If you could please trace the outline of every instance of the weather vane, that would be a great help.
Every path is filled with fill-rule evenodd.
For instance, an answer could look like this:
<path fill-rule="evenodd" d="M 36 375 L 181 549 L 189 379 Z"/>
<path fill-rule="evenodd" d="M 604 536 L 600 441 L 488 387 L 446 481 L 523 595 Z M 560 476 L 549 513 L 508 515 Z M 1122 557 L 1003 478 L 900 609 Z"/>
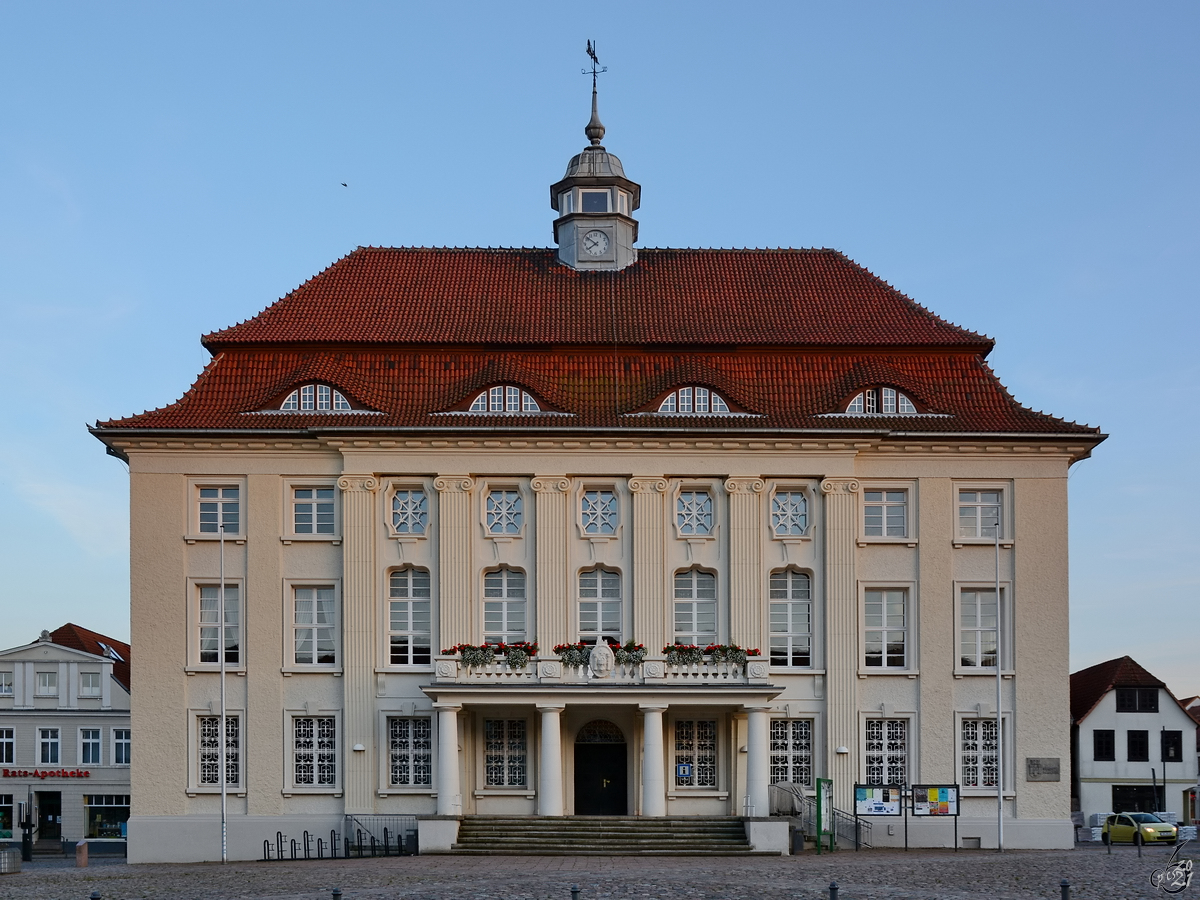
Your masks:
<path fill-rule="evenodd" d="M 607 73 L 607 67 L 600 67 L 595 45 L 588 39 L 586 52 L 591 60 L 591 66 L 590 70 L 586 68 L 581 70 L 582 74 L 591 74 L 593 82 L 593 92 L 595 92 L 597 86 L 596 82 L 598 74 Z"/>

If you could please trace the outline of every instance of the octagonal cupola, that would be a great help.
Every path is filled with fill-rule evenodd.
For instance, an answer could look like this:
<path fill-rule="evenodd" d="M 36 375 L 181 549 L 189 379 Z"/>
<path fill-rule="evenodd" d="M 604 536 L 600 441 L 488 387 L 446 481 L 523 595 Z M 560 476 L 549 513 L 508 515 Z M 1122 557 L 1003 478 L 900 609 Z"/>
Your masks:
<path fill-rule="evenodd" d="M 638 223 L 631 213 L 640 206 L 640 185 L 626 178 L 621 161 L 601 145 L 606 130 L 599 118 L 596 88 L 593 84 L 591 118 L 584 131 L 591 143 L 569 161 L 564 178 L 550 187 L 551 205 L 559 214 L 553 225 L 559 261 L 577 270 L 618 271 L 636 262 L 637 254 L 634 245 L 638 237 Z"/>

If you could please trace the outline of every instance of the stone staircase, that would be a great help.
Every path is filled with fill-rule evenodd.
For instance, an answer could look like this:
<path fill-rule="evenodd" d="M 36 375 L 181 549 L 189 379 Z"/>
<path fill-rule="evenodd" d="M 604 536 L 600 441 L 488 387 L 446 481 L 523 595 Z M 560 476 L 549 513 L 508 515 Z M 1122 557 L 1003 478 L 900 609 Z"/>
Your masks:
<path fill-rule="evenodd" d="M 777 855 L 752 851 L 742 820 L 736 817 L 664 817 L 648 818 L 625 816 L 570 816 L 566 817 L 466 816 L 462 821 L 451 853 L 466 855 L 593 856 L 683 856 L 706 855 L 732 856 Z"/>

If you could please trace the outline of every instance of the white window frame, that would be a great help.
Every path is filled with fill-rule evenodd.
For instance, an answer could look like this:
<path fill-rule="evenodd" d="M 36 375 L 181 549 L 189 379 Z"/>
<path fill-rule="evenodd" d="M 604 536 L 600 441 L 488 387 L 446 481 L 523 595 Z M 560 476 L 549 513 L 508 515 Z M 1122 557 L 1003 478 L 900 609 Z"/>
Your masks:
<path fill-rule="evenodd" d="M 965 628 L 963 623 L 962 608 L 963 593 L 967 591 L 980 591 L 995 592 L 995 581 L 955 581 L 953 585 L 954 619 L 954 675 L 959 676 L 981 675 L 995 677 L 996 666 L 967 666 L 962 663 L 962 640 Z M 1001 675 L 1012 676 L 1014 669 L 1012 605 L 1011 584 L 1007 581 L 1000 581 L 1000 603 Z"/>
<path fill-rule="evenodd" d="M 281 542 L 286 545 L 296 542 L 308 542 L 329 543 L 336 546 L 342 542 L 342 502 L 341 492 L 337 487 L 335 482 L 318 479 L 283 479 L 283 526 L 281 530 Z M 296 531 L 296 507 L 298 503 L 318 503 L 317 499 L 307 500 L 298 500 L 295 496 L 296 490 L 329 490 L 333 489 L 333 531 L 329 533 L 301 533 Z"/>
<path fill-rule="evenodd" d="M 473 398 L 465 412 L 477 415 L 499 415 L 508 416 L 537 415 L 546 412 L 541 403 L 532 393 L 517 385 L 507 383 L 494 385 L 483 390 Z"/>
<path fill-rule="evenodd" d="M 110 729 L 110 757 L 111 765 L 115 767 L 126 767 L 130 765 L 132 750 L 132 728 L 127 725 L 120 727 L 114 727 Z M 122 745 L 125 751 L 126 761 L 120 761 Z"/>
<path fill-rule="evenodd" d="M 666 738 L 667 746 L 667 799 L 676 799 L 688 797 L 702 797 L 722 799 L 728 799 L 728 789 L 725 770 L 729 724 L 727 716 L 714 710 L 699 708 L 669 716 L 669 730 Z M 714 768 L 712 785 L 696 784 L 700 776 L 696 762 L 693 758 L 692 784 L 679 784 L 676 769 L 682 754 L 687 756 L 687 750 L 677 750 L 678 726 L 680 722 L 714 722 Z M 694 748 L 699 740 L 698 733 L 692 743 Z"/>
<path fill-rule="evenodd" d="M 868 771 L 868 737 L 869 723 L 874 721 L 893 722 L 903 722 L 905 734 L 904 765 L 905 779 L 901 782 L 888 776 L 889 757 L 885 748 L 883 781 L 877 783 L 884 785 L 902 783 L 909 787 L 912 782 L 916 757 L 915 735 L 916 737 L 915 718 L 912 714 L 899 714 L 885 713 L 860 714 L 860 733 L 862 737 L 862 755 L 860 761 L 860 784 L 877 784 L 871 780 Z M 884 725 L 884 737 L 886 741 L 888 726 Z"/>
<path fill-rule="evenodd" d="M 721 499 L 724 492 L 711 483 L 686 481 L 676 484 L 671 494 L 669 514 L 677 539 L 691 543 L 701 543 L 717 540 L 724 511 Z M 695 494 L 708 494 L 711 510 L 711 520 L 708 532 L 686 532 L 681 521 L 682 511 L 679 506 L 684 500 L 684 495 L 689 495 L 688 503 L 694 502 Z"/>
<path fill-rule="evenodd" d="M 230 476 L 213 475 L 209 476 L 192 476 L 187 479 L 188 503 L 184 539 L 189 544 L 207 541 L 220 542 L 220 532 L 200 532 L 200 519 L 201 489 L 223 488 L 238 488 L 238 532 L 225 531 L 225 541 L 236 544 L 244 544 L 246 536 L 247 508 L 247 479 L 243 476 Z M 205 503 L 213 501 L 205 498 Z"/>
<path fill-rule="evenodd" d="M 768 640 L 767 659 L 773 669 L 802 670 L 806 671 L 814 668 L 815 605 L 814 601 L 813 576 L 811 572 L 793 567 L 772 569 L 768 574 Z M 807 638 L 809 663 L 799 666 L 793 666 L 790 661 L 793 655 L 792 642 L 794 638 Z M 808 604 L 808 631 L 797 631 L 794 627 L 795 604 Z M 773 663 L 774 651 L 771 645 L 778 638 L 787 639 L 788 663 L 781 665 Z M 792 575 L 801 575 L 808 579 L 808 598 L 792 596 L 793 587 Z M 787 623 L 789 627 L 787 631 L 775 631 L 776 604 L 784 605 Z M 775 579 L 779 574 L 786 577 L 786 589 L 788 596 L 784 598 L 775 598 L 774 593 L 777 589 Z"/>
<path fill-rule="evenodd" d="M 103 738 L 104 734 L 102 726 L 97 725 L 87 725 L 77 728 L 77 754 L 76 758 L 78 767 L 89 766 L 99 767 L 104 765 L 103 747 L 104 743 Z M 85 761 L 84 757 L 85 743 L 93 745 L 98 758 L 94 761 Z M 96 736 L 94 741 L 85 741 L 85 732 L 95 732 Z"/>
<path fill-rule="evenodd" d="M 432 794 L 436 792 L 437 728 L 437 717 L 431 709 L 408 714 L 391 712 L 383 714 L 382 742 L 384 773 L 380 783 L 385 786 L 384 791 L 391 793 L 417 793 Z M 392 724 L 395 720 L 409 722 L 410 734 L 410 749 L 407 755 L 410 766 L 410 783 L 394 782 L 392 778 Z M 413 724 L 422 721 L 428 724 L 429 731 L 428 744 L 428 782 L 420 784 L 412 782 L 412 769 L 417 751 L 411 750 Z"/>
<path fill-rule="evenodd" d="M 342 627 L 342 599 L 340 582 L 335 580 L 313 579 L 285 579 L 283 583 L 284 641 L 284 665 L 281 670 L 286 675 L 309 673 L 341 673 L 343 666 Z M 296 591 L 301 590 L 318 590 L 333 590 L 334 618 L 333 625 L 302 624 L 296 621 Z M 299 662 L 296 657 L 297 632 L 303 629 L 315 630 L 320 627 L 332 627 L 335 662 Z M 311 599 L 316 602 L 315 596 Z"/>
<path fill-rule="evenodd" d="M 814 516 L 817 506 L 811 483 L 796 483 L 780 482 L 771 485 L 765 511 L 767 518 L 766 527 L 768 533 L 773 540 L 786 544 L 800 543 L 811 541 L 815 532 Z M 776 531 L 775 512 L 776 497 L 780 494 L 802 494 L 806 504 L 806 526 L 802 534 L 781 534 Z"/>
<path fill-rule="evenodd" d="M 79 673 L 79 681 L 78 696 L 82 699 L 101 699 L 103 692 L 103 672 L 94 672 L 84 671 Z M 94 692 L 84 690 L 84 679 L 95 677 L 95 688 Z"/>
<path fill-rule="evenodd" d="M 956 548 L 974 545 L 994 545 L 997 540 L 992 536 L 964 536 L 960 534 L 960 522 L 961 492 L 1000 492 L 1000 547 L 1009 548 L 1014 544 L 1012 524 L 1013 518 L 1013 495 L 1014 483 L 1010 481 L 971 481 L 969 482 L 954 482 L 952 490 L 952 545 Z M 982 530 L 977 525 L 976 532 Z"/>
<path fill-rule="evenodd" d="M 199 672 L 215 672 L 220 670 L 220 658 L 214 662 L 200 662 L 201 602 L 201 587 L 220 587 L 219 578 L 193 578 L 186 579 L 187 597 L 187 608 L 189 612 L 188 631 L 188 663 L 185 669 L 190 675 Z M 230 662 L 226 664 L 227 672 L 244 675 L 246 664 L 246 644 L 245 635 L 246 611 L 245 585 L 243 579 L 227 577 L 225 581 L 227 588 L 236 587 L 238 592 L 238 631 L 239 643 L 237 664 Z"/>
<path fill-rule="evenodd" d="M 918 648 L 917 643 L 919 634 L 917 586 L 915 582 L 894 581 L 876 582 L 859 582 L 859 646 L 858 675 L 882 675 L 903 674 L 915 677 L 918 673 Z M 905 659 L 903 666 L 887 665 L 886 637 L 883 652 L 883 666 L 867 666 L 867 632 L 892 632 L 898 630 L 885 624 L 881 627 L 868 626 L 866 605 L 868 591 L 903 591 L 905 599 L 904 621 Z"/>
<path fill-rule="evenodd" d="M 863 484 L 860 492 L 859 529 L 858 546 L 863 547 L 872 544 L 894 544 L 914 547 L 918 546 L 917 527 L 918 518 L 916 510 L 917 484 L 914 480 L 902 482 L 872 482 Z M 866 519 L 868 505 L 880 505 L 884 507 L 884 516 L 883 531 L 887 531 L 886 509 L 898 505 L 895 501 L 887 501 L 886 492 L 904 492 L 905 532 L 904 536 L 868 535 Z M 883 492 L 886 498 L 878 503 L 869 504 L 866 498 L 867 492 Z"/>
<path fill-rule="evenodd" d="M 599 643 L 602 638 L 613 637 L 620 643 L 624 642 L 626 618 L 625 591 L 625 581 L 622 571 L 611 566 L 595 565 L 576 572 L 576 633 L 580 641 L 594 645 Z M 593 631 L 583 631 L 583 604 L 595 604 L 597 628 Z M 617 609 L 618 625 L 615 634 L 604 628 L 605 607 L 614 605 Z M 597 573 L 596 597 L 584 597 L 583 578 L 590 573 Z M 617 598 L 604 597 L 604 581 L 606 575 L 615 576 L 618 592 Z"/>
<path fill-rule="evenodd" d="M 994 707 L 992 715 L 981 714 L 977 711 L 966 711 L 955 713 L 955 779 L 960 785 L 962 796 L 995 797 L 996 791 L 994 786 L 983 787 L 969 786 L 963 779 L 966 752 L 963 748 L 963 723 L 967 721 L 995 722 Z M 1002 795 L 1007 798 L 1015 797 L 1015 756 L 1013 750 L 1013 731 L 1011 714 L 1006 712 L 1001 715 L 1002 759 Z M 1085 750 L 1090 755 L 1091 747 Z"/>
<path fill-rule="evenodd" d="M 817 741 L 815 717 L 803 716 L 771 717 L 769 736 L 770 746 L 769 779 L 772 784 L 788 781 L 794 784 L 799 784 L 811 790 L 815 785 L 815 766 Z M 807 723 L 808 739 L 807 758 L 803 749 L 797 749 L 796 723 Z M 807 780 L 796 781 L 791 776 L 798 765 L 802 767 L 807 764 L 808 772 Z M 788 778 L 778 777 L 781 768 L 787 768 Z"/>
<path fill-rule="evenodd" d="M 896 388 L 885 385 L 878 385 L 862 389 L 848 402 L 843 414 L 859 416 L 911 416 L 920 414 L 919 410 L 906 393 Z"/>
<path fill-rule="evenodd" d="M 601 213 L 610 213 L 614 211 L 613 204 L 612 190 L 608 188 L 588 187 L 580 187 L 576 189 L 579 195 L 578 206 L 580 212 Z M 603 210 L 584 210 L 584 194 L 602 195 L 606 197 L 606 208 Z"/>
<path fill-rule="evenodd" d="M 479 493 L 479 505 L 480 520 L 485 538 L 500 543 L 504 543 L 524 538 L 528 528 L 532 504 L 524 485 L 510 481 L 506 482 L 485 483 Z M 519 502 L 519 521 L 515 531 L 493 531 L 489 523 L 489 506 L 493 496 L 498 494 L 502 495 L 502 499 L 507 503 L 512 499 L 509 495 L 514 495 Z"/>
<path fill-rule="evenodd" d="M 434 642 L 435 628 L 434 573 L 430 568 L 419 565 L 407 565 L 390 568 L 385 574 L 384 589 L 385 596 L 384 613 L 384 667 L 400 671 L 421 671 L 430 669 L 438 650 Z M 430 659 L 428 663 L 397 663 L 392 661 L 391 640 L 393 636 L 405 636 L 409 638 L 409 657 L 414 656 L 414 638 L 421 635 L 427 635 Z M 429 631 L 423 632 L 410 628 L 393 631 L 392 626 L 392 604 L 394 603 L 408 603 L 407 620 L 411 626 L 414 612 L 411 603 L 428 603 Z M 414 595 L 413 575 L 417 572 L 424 573 L 429 582 L 429 594 L 426 598 Z M 401 573 L 408 573 L 405 579 L 409 596 L 392 596 L 392 578 Z"/>
<path fill-rule="evenodd" d="M 613 483 L 582 483 L 576 487 L 575 496 L 576 525 L 580 539 L 600 544 L 619 539 L 624 525 L 624 501 L 622 491 Z M 585 512 L 585 505 L 588 501 L 588 495 L 593 493 L 610 493 L 614 502 L 615 524 L 612 533 L 592 532 L 587 531 L 588 518 Z"/>
<path fill-rule="evenodd" d="M 501 795 L 520 796 L 531 798 L 536 797 L 537 773 L 535 764 L 536 752 L 535 734 L 529 717 L 518 712 L 497 707 L 478 714 L 478 757 L 479 788 L 475 793 L 476 797 Z M 488 784 L 488 746 L 487 725 L 488 721 L 505 721 L 506 742 L 510 723 L 521 722 L 524 726 L 524 785 L 508 781 L 509 755 L 506 749 L 503 754 L 506 773 L 503 784 Z"/>
<path fill-rule="evenodd" d="M 711 643 L 719 643 L 722 623 L 721 580 L 718 573 L 700 565 L 677 569 L 672 575 L 671 589 L 672 593 L 672 640 L 686 645 L 694 643 L 702 648 L 707 645 L 704 641 L 692 640 L 680 641 L 680 634 L 694 638 L 711 634 Z M 697 630 L 699 605 L 711 602 L 713 609 L 714 629 L 711 633 Z M 713 600 L 699 598 L 696 574 L 706 575 L 713 580 Z M 681 632 L 678 627 L 678 608 L 681 603 L 691 605 L 690 621 L 693 629 Z M 691 573 L 691 596 L 679 597 L 678 592 L 677 577 Z"/>
<path fill-rule="evenodd" d="M 426 540 L 436 528 L 435 509 L 436 511 L 435 497 L 437 492 L 428 484 L 423 481 L 390 481 L 384 493 L 384 518 L 386 531 L 389 538 L 398 542 L 402 553 L 404 544 L 415 543 Z M 405 504 L 412 500 L 411 495 L 418 492 L 424 495 L 424 530 L 419 532 L 415 531 L 397 531 L 394 519 L 394 507 L 398 495 L 404 495 Z"/>
<path fill-rule="evenodd" d="M 377 796 L 400 795 L 437 797 L 438 747 L 439 742 L 437 712 L 428 698 L 421 700 L 402 702 L 395 698 L 390 698 L 377 710 L 375 719 L 377 732 L 380 736 L 380 752 L 376 754 L 378 771 L 377 778 Z M 395 785 L 390 782 L 390 739 L 389 720 L 397 718 L 431 718 L 432 738 L 432 774 L 430 786 Z"/>
<path fill-rule="evenodd" d="M 488 636 L 502 635 L 501 640 L 506 643 L 531 640 L 532 626 L 529 575 L 523 568 L 505 565 L 490 568 L 482 573 L 480 587 L 482 627 L 485 642 L 494 643 Z M 488 576 L 496 573 L 509 573 L 501 578 L 501 595 L 491 597 L 487 596 L 488 586 Z M 499 604 L 499 608 L 493 611 L 501 614 L 501 629 L 489 629 L 487 624 L 489 604 Z M 516 604 L 520 605 L 524 626 L 519 630 L 510 627 L 512 614 L 517 608 Z M 516 595 L 509 592 L 513 589 L 510 584 L 511 577 L 513 573 L 522 575 L 521 595 Z"/>
<path fill-rule="evenodd" d="M 220 718 L 220 710 L 218 704 L 214 703 L 208 707 L 188 709 L 188 748 L 188 796 L 193 797 L 199 794 L 219 794 L 221 789 L 220 782 L 202 784 L 200 779 L 201 735 L 201 718 Z M 244 708 L 227 706 L 226 711 L 227 720 L 236 718 L 238 722 L 236 736 L 237 767 L 238 781 L 227 783 L 227 790 L 239 797 L 245 797 L 246 762 L 245 749 L 247 745 L 246 734 L 247 719 Z"/>
<path fill-rule="evenodd" d="M 14 673 L 8 670 L 0 671 L 0 697 L 15 697 L 14 678 Z"/>
<path fill-rule="evenodd" d="M 15 765 L 16 755 L 16 731 L 15 727 L 6 727 L 0 727 L 0 764 L 7 765 Z"/>
<path fill-rule="evenodd" d="M 282 795 L 303 794 L 331 794 L 341 797 L 345 765 L 344 741 L 346 736 L 340 710 L 316 709 L 313 703 L 313 709 L 288 709 L 284 711 L 285 770 L 283 782 L 286 787 Z M 331 719 L 334 724 L 334 743 L 333 756 L 335 768 L 335 775 L 333 783 L 316 783 L 319 776 L 317 769 L 319 748 L 313 747 L 314 784 L 296 782 L 297 748 L 296 726 L 298 721 L 304 719 L 322 720 Z M 314 730 L 314 743 L 319 739 L 319 734 Z M 321 727 L 314 723 L 314 729 Z"/>
<path fill-rule="evenodd" d="M 37 732 L 37 742 L 35 750 L 35 759 L 38 766 L 61 766 L 65 764 L 62 751 L 62 727 L 38 727 Z M 46 758 L 52 748 L 55 759 Z"/>
<path fill-rule="evenodd" d="M 56 669 L 52 671 L 44 670 L 35 670 L 35 698 L 56 698 L 60 696 L 59 671 Z"/>
<path fill-rule="evenodd" d="M 353 405 L 343 391 L 329 384 L 320 382 L 310 382 L 299 386 L 289 392 L 280 403 L 278 411 L 302 414 L 316 412 L 325 413 L 354 412 Z M 294 401 L 295 405 L 289 405 Z"/>

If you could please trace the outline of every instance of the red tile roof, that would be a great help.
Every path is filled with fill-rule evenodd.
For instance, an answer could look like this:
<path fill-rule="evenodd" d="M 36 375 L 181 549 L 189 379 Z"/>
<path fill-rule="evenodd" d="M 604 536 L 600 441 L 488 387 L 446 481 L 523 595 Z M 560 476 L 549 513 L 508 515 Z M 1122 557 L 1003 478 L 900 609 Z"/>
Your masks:
<path fill-rule="evenodd" d="M 246 322 L 205 336 L 204 344 L 214 351 L 234 344 L 296 342 L 512 345 L 565 344 L 801 345 L 992 347 L 990 339 L 945 322 L 836 250 L 821 249 L 783 250 L 640 250 L 637 263 L 619 272 L 578 272 L 558 263 L 554 249 L 450 249 L 365 247 L 356 250 Z"/>
<path fill-rule="evenodd" d="M 1090 713 L 1105 694 L 1117 687 L 1157 687 L 1166 689 L 1166 684 L 1147 671 L 1128 655 L 1083 669 L 1070 675 L 1071 714 L 1073 723 L 1077 724 Z"/>
<path fill-rule="evenodd" d="M 126 690 L 130 690 L 131 665 L 130 646 L 126 643 L 68 622 L 63 626 L 50 633 L 51 641 L 58 645 L 113 659 L 113 676 Z M 116 652 L 118 659 L 108 652 L 102 644 Z"/>

